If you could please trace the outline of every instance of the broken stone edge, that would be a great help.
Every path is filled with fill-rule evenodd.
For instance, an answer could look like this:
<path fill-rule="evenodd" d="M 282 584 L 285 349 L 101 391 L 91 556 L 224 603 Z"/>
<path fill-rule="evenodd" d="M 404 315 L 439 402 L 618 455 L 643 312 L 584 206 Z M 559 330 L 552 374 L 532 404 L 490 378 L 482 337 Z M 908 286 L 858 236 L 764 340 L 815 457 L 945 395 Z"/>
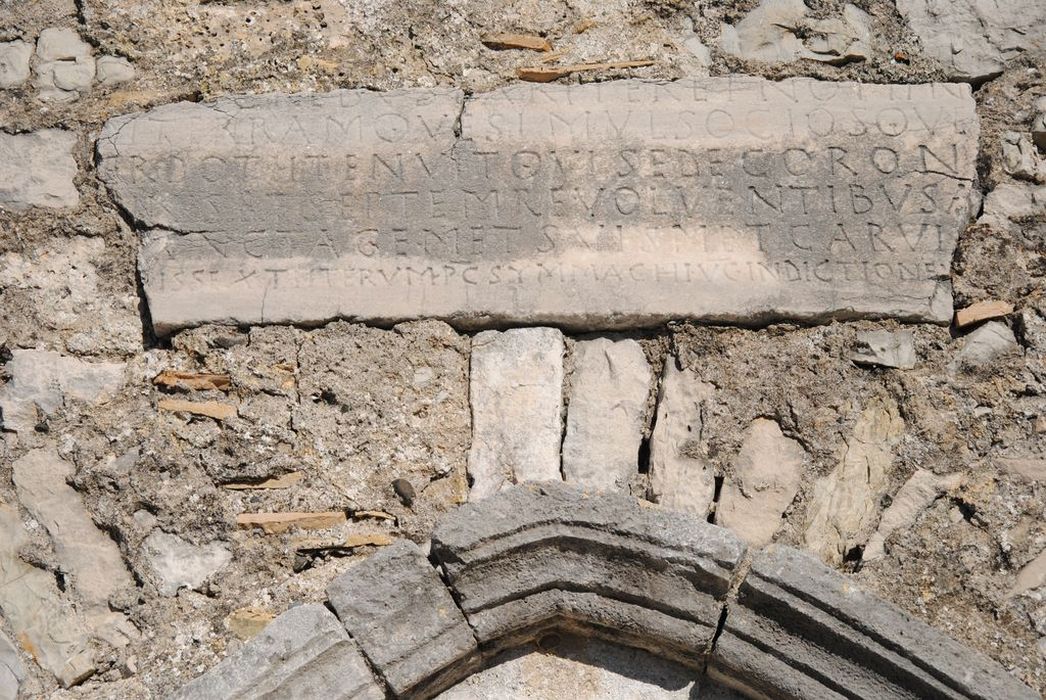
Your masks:
<path fill-rule="evenodd" d="M 352 567 L 331 585 L 331 606 L 367 663 L 345 663 L 327 687 L 310 687 L 340 698 L 351 685 L 360 697 L 429 698 L 476 672 L 501 651 L 524 644 L 554 630 L 580 632 L 644 650 L 686 665 L 752 698 L 1034 698 L 1038 695 L 993 661 L 857 587 L 851 579 L 792 547 L 774 545 L 752 552 L 731 532 L 688 515 L 659 509 L 624 494 L 597 494 L 567 484 L 548 482 L 519 485 L 445 515 L 433 531 L 428 560 L 417 546 L 405 541 Z M 296 607 L 277 618 L 261 635 L 192 684 L 197 689 L 224 675 L 277 677 L 284 688 L 294 674 L 258 665 L 265 639 L 283 635 L 286 618 L 301 614 Z M 442 590 L 428 609 L 417 605 L 419 580 L 442 587 L 454 603 L 448 606 Z M 302 629 L 272 665 L 300 655 L 294 648 L 316 646 L 313 633 Z M 411 631 L 394 639 L 364 632 L 386 623 L 395 614 L 397 628 Z M 369 604 L 345 605 L 345 591 L 367 587 Z M 231 697 L 231 689 L 214 686 L 218 692 L 177 697 Z M 468 629 L 473 638 L 462 642 L 456 631 Z"/>

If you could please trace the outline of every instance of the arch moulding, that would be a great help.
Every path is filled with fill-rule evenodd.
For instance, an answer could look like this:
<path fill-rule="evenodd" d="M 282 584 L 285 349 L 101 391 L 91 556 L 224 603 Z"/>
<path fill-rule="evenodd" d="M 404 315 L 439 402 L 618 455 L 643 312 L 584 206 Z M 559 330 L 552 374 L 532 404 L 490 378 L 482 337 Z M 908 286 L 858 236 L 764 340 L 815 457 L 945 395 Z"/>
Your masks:
<path fill-rule="evenodd" d="M 692 668 L 751 698 L 1036 698 L 1036 694 L 993 661 L 857 587 L 851 579 L 792 547 L 774 545 L 752 551 L 730 531 L 680 513 L 657 509 L 623 494 L 594 494 L 560 483 L 523 484 L 445 515 L 434 529 L 428 554 L 410 541 L 400 541 L 354 566 L 328 587 L 328 605 L 302 605 L 285 612 L 240 650 L 182 689 L 176 698 L 430 698 L 484 667 L 495 655 L 558 629 L 641 649 Z"/>

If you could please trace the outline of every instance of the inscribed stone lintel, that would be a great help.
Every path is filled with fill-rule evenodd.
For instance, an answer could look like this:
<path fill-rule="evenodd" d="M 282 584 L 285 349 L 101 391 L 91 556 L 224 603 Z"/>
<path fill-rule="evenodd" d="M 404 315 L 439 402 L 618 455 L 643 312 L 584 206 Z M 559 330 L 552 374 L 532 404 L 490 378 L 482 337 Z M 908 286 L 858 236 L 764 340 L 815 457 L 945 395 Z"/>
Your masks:
<path fill-rule="evenodd" d="M 542 323 L 577 329 L 627 328 L 683 319 L 751 324 L 872 317 L 947 323 L 952 314 L 950 263 L 959 233 L 969 218 L 979 125 L 968 85 L 954 84 L 886 85 L 730 77 L 655 83 L 631 80 L 578 86 L 517 85 L 467 98 L 450 88 L 233 97 L 208 104 L 180 103 L 110 120 L 98 142 L 100 176 L 143 231 L 139 268 L 157 332 L 214 321 L 320 323 L 337 317 L 383 322 L 434 316 L 462 327 Z"/>

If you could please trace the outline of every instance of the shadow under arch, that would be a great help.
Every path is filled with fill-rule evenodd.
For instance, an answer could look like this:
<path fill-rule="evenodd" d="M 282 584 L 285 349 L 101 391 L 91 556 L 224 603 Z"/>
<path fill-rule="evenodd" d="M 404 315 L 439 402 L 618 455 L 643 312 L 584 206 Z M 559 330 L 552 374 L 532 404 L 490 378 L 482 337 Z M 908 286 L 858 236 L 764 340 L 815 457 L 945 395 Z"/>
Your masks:
<path fill-rule="evenodd" d="M 588 636 L 582 637 L 557 631 L 539 638 L 532 643 L 511 648 L 492 658 L 484 667 L 439 695 L 437 700 L 474 700 L 481 698 L 548 700 L 595 698 L 629 700 L 743 700 L 743 696 L 694 670 L 641 650 Z"/>

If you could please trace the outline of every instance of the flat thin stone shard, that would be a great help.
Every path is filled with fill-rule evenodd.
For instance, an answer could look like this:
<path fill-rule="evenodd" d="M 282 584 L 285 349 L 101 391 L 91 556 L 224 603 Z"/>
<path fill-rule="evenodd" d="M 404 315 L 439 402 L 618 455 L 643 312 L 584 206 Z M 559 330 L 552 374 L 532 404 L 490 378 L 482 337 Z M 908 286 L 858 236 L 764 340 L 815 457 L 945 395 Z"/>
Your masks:
<path fill-rule="evenodd" d="M 757 324 L 782 319 L 811 322 L 870 316 L 945 323 L 951 319 L 950 261 L 958 233 L 968 220 L 978 131 L 973 99 L 966 84 L 874 85 L 793 79 L 776 82 L 737 76 L 658 83 L 629 80 L 577 86 L 519 84 L 466 99 L 454 90 L 342 91 L 321 95 L 241 96 L 206 104 L 176 104 L 109 121 L 98 143 L 99 175 L 143 230 L 139 268 L 157 332 L 213 321 L 318 323 L 338 317 L 383 322 L 432 316 L 464 328 L 523 322 L 586 329 L 628 328 L 681 319 Z"/>

